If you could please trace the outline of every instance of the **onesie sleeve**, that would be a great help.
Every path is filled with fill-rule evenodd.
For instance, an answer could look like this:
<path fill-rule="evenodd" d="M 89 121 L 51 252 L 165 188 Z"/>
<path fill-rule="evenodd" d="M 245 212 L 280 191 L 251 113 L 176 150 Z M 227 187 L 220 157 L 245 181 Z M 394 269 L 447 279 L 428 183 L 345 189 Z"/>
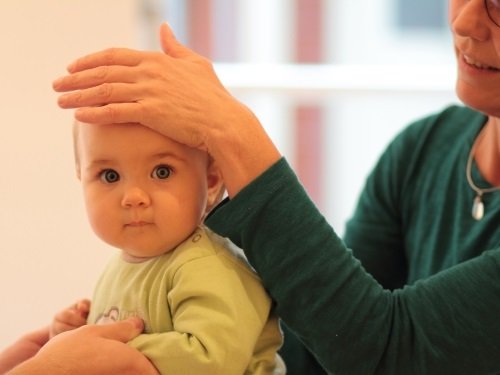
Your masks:
<path fill-rule="evenodd" d="M 250 262 L 256 269 L 277 305 L 278 314 L 316 356 L 326 371 L 337 374 L 432 374 L 436 373 L 457 374 L 487 374 L 500 372 L 500 327 L 498 320 L 500 307 L 500 249 L 496 249 L 400 290 L 392 292 L 384 288 L 366 272 L 310 200 L 286 161 L 281 159 L 231 200 L 219 208 L 207 219 L 207 225 L 220 234 L 228 237 L 244 250 Z"/>
<path fill-rule="evenodd" d="M 242 375 L 249 364 L 258 338 L 270 315 L 271 301 L 256 276 L 247 277 L 251 273 L 214 255 L 188 261 L 175 272 L 167 298 L 173 325 L 173 331 L 161 333 L 143 334 L 131 341 L 131 345 L 147 356 L 162 374 L 207 374 Z M 277 346 L 280 340 L 277 321 L 275 322 L 278 341 Z"/>

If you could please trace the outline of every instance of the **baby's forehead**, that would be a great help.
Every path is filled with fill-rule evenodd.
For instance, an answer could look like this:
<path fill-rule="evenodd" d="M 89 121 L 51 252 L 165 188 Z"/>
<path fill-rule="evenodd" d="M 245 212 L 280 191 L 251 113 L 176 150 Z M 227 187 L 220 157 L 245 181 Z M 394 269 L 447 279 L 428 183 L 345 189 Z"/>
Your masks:
<path fill-rule="evenodd" d="M 125 143 L 129 142 L 131 146 L 139 144 L 145 147 L 156 144 L 181 149 L 186 147 L 159 133 L 139 124 L 111 124 L 107 125 L 87 124 L 80 124 L 77 125 L 79 136 L 92 143 L 101 142 L 107 142 L 108 144 Z"/>
<path fill-rule="evenodd" d="M 77 124 L 79 136 L 81 140 L 80 145 L 85 152 L 115 154 L 125 153 L 148 154 L 158 157 L 199 158 L 207 158 L 206 153 L 181 144 L 159 133 L 139 124 L 118 124 L 106 125 L 84 124 Z"/>

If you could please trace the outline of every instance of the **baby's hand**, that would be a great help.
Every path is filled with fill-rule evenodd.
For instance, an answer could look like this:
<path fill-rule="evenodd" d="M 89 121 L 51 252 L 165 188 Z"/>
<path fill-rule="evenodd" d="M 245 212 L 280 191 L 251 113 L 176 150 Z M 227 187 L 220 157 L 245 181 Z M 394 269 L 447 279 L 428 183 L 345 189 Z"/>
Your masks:
<path fill-rule="evenodd" d="M 52 323 L 50 327 L 50 338 L 52 338 L 58 334 L 67 331 L 77 328 L 86 324 L 87 319 L 90 309 L 91 300 L 83 299 L 78 301 L 74 304 L 56 314 Z"/>

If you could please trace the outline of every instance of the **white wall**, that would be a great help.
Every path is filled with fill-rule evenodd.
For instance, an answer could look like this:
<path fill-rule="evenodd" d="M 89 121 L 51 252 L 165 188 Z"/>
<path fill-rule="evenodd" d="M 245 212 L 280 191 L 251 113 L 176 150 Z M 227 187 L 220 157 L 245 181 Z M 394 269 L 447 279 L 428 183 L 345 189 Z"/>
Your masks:
<path fill-rule="evenodd" d="M 70 134 L 71 112 L 59 109 L 56 104 L 56 95 L 51 89 L 51 81 L 64 73 L 65 67 L 69 62 L 80 55 L 111 46 L 137 47 L 139 42 L 139 0 L 1 0 L 0 5 L 0 116 L 0 252 L 0 349 L 23 332 L 48 323 L 56 311 L 82 297 L 89 297 L 95 280 L 105 261 L 113 251 L 96 239 L 88 227 L 81 199 L 80 188 L 74 176 Z"/>

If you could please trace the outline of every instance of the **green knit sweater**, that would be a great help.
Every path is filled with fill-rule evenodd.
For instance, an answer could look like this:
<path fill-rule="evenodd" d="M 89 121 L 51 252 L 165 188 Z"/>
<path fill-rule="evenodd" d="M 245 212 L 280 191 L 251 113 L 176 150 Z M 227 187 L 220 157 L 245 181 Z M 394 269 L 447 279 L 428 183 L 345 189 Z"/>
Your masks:
<path fill-rule="evenodd" d="M 337 235 L 308 197 L 284 159 L 279 161 L 230 201 L 220 207 L 208 219 L 207 224 L 217 232 L 230 238 L 243 249 L 275 301 L 278 314 L 314 354 L 323 367 L 330 373 L 351 375 L 386 374 L 500 374 L 500 192 L 484 195 L 485 217 L 480 221 L 473 220 L 470 213 L 474 196 L 465 178 L 465 165 L 473 140 L 487 119 L 482 115 L 464 107 L 450 107 L 441 113 L 422 120 L 405 129 L 390 145 L 369 177 L 354 215 L 348 224 L 344 242 Z M 473 177 L 478 186 L 488 186 L 474 164 Z"/>

